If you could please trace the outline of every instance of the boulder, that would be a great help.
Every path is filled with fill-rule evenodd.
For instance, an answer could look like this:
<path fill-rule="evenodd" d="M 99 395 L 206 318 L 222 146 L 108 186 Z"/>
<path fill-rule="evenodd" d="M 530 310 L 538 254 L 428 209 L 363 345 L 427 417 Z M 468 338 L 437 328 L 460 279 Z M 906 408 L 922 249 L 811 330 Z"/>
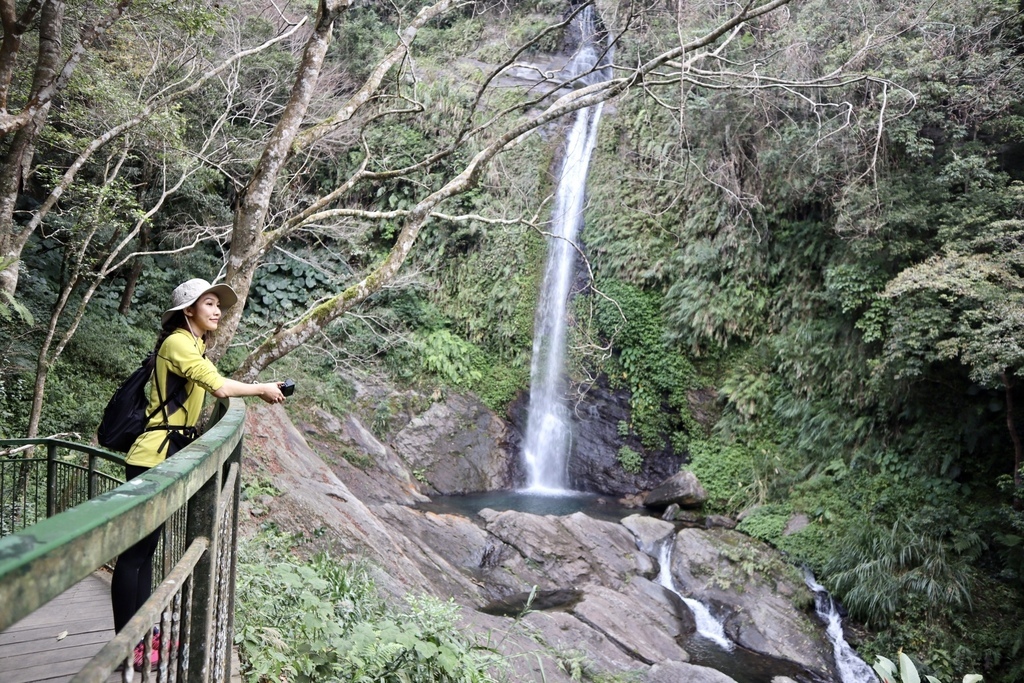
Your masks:
<path fill-rule="evenodd" d="M 654 574 L 655 566 L 650 557 L 638 551 L 633 535 L 620 524 L 594 519 L 582 513 L 561 517 L 535 515 L 511 510 L 499 512 L 485 509 L 479 513 L 484 522 L 485 530 L 516 551 L 520 559 L 511 558 L 503 563 L 503 571 L 517 575 L 525 590 L 536 584 L 540 589 L 576 587 L 586 583 L 597 583 L 614 588 L 622 587 L 637 575 L 648 576 Z"/>
<path fill-rule="evenodd" d="M 800 513 L 791 516 L 786 525 L 783 531 L 783 536 L 788 536 L 797 533 L 810 525 L 810 520 L 807 515 Z"/>
<path fill-rule="evenodd" d="M 675 534 L 675 526 L 669 522 L 638 514 L 634 514 L 622 519 L 621 524 L 631 531 L 636 539 L 637 547 L 649 555 L 656 555 L 658 547 Z"/>
<path fill-rule="evenodd" d="M 696 476 L 691 471 L 680 471 L 669 477 L 648 493 L 645 499 L 645 505 L 650 508 L 660 509 L 675 504 L 683 508 L 696 508 L 703 504 L 707 499 L 706 493 Z"/>
<path fill-rule="evenodd" d="M 708 515 L 704 521 L 705 528 L 719 528 L 734 529 L 737 525 L 737 521 L 725 515 Z"/>
<path fill-rule="evenodd" d="M 678 661 L 665 661 L 651 667 L 642 680 L 646 683 L 736 683 L 734 679 L 713 669 Z"/>
<path fill-rule="evenodd" d="M 604 635 L 637 660 L 648 665 L 669 659 L 683 661 L 689 661 L 689 655 L 679 644 L 679 638 L 695 630 L 693 619 L 685 605 L 681 607 L 673 594 L 661 586 L 642 578 L 636 578 L 620 592 L 597 585 L 584 587 L 584 599 L 573 608 L 572 614 Z M 689 620 L 681 618 L 689 615 Z"/>
<path fill-rule="evenodd" d="M 643 664 L 624 652 L 621 646 L 599 630 L 583 622 L 575 616 L 567 612 L 557 611 L 553 612 L 531 612 L 520 620 L 540 635 L 548 647 L 556 652 L 582 651 L 591 670 L 606 672 L 614 675 L 620 673 L 629 674 L 647 669 Z M 627 675 L 624 680 L 634 680 Z M 547 680 L 541 678 L 523 680 Z"/>
<path fill-rule="evenodd" d="M 720 529 L 683 529 L 675 537 L 670 568 L 676 588 L 680 593 L 728 612 L 723 624 L 727 635 L 741 646 L 756 652 L 794 662 L 824 678 L 834 678 L 831 668 L 831 646 L 813 612 L 813 598 L 796 569 L 784 561 L 779 552 L 765 545 L 751 542 L 749 538 L 735 531 Z"/>
<path fill-rule="evenodd" d="M 508 434 L 504 423 L 479 400 L 469 395 L 451 394 L 444 402 L 435 402 L 423 413 L 415 417 L 394 437 L 393 446 L 408 468 L 424 486 L 428 494 L 461 494 L 502 489 L 511 486 L 511 473 L 507 463 L 512 459 L 507 447 Z"/>

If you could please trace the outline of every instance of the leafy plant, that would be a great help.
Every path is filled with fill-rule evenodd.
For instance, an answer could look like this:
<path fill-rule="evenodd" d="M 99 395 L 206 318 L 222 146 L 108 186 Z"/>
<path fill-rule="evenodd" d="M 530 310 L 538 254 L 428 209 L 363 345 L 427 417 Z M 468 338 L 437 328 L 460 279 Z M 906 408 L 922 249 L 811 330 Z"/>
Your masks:
<path fill-rule="evenodd" d="M 626 445 L 619 448 L 617 455 L 617 459 L 624 471 L 633 474 L 637 474 L 641 471 L 643 463 L 643 455 L 635 450 Z"/>
<path fill-rule="evenodd" d="M 921 678 L 913 661 L 901 651 L 898 656 L 899 666 L 890 660 L 879 655 L 873 668 L 881 678 L 882 683 L 920 683 Z M 984 678 L 979 674 L 968 674 L 963 677 L 963 683 L 980 683 Z M 927 674 L 924 678 L 931 683 L 940 683 L 939 679 Z"/>
<path fill-rule="evenodd" d="M 341 680 L 396 683 L 490 683 L 495 680 L 490 672 L 502 670 L 502 660 L 489 649 L 478 645 L 458 627 L 459 609 L 452 600 L 443 601 L 427 596 L 407 596 L 404 608 L 394 609 L 379 595 L 365 566 L 339 561 L 320 553 L 306 562 L 281 548 L 279 535 L 270 533 L 246 542 L 240 550 L 236 642 L 240 646 L 244 675 L 251 681 L 263 683 L 285 679 L 309 683 Z"/>
<path fill-rule="evenodd" d="M 971 592 L 973 584 L 970 562 L 980 551 L 980 539 L 968 535 L 958 539 L 948 539 L 936 534 L 936 528 L 919 529 L 904 521 L 895 523 L 889 530 L 866 527 L 854 531 L 841 545 L 838 554 L 827 564 L 831 584 L 851 613 L 871 625 L 884 626 L 907 602 L 916 601 L 927 611 L 969 608 L 972 601 Z"/>

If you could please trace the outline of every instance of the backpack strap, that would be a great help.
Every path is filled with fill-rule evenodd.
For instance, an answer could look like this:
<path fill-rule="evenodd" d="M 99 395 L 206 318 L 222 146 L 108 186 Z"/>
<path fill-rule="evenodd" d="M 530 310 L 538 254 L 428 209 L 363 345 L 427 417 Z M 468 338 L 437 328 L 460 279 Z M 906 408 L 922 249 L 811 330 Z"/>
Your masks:
<path fill-rule="evenodd" d="M 187 399 L 187 395 L 183 395 L 187 381 L 184 377 L 171 372 L 167 372 L 168 396 L 164 399 L 160 386 L 160 382 L 157 376 L 155 363 L 156 353 L 152 354 L 154 367 L 153 372 L 153 381 L 155 385 L 160 403 L 155 410 L 148 414 L 145 422 L 147 431 L 155 429 L 185 429 L 184 426 L 169 426 L 169 416 L 182 407 Z M 148 424 L 159 412 L 163 412 L 164 425 L 150 428 Z"/>
<path fill-rule="evenodd" d="M 171 439 L 172 433 L 178 433 L 189 442 L 198 437 L 199 433 L 197 426 L 169 425 L 169 414 L 173 414 L 178 408 L 182 407 L 188 395 L 183 396 L 187 379 L 168 370 L 168 396 L 164 400 L 160 387 L 160 383 L 154 366 L 153 378 L 161 404 L 147 417 L 146 424 L 162 410 L 164 415 L 164 424 L 146 427 L 145 432 L 158 431 L 164 431 L 168 434 L 157 449 L 161 452 Z M 172 389 L 171 385 L 172 381 L 176 386 Z"/>

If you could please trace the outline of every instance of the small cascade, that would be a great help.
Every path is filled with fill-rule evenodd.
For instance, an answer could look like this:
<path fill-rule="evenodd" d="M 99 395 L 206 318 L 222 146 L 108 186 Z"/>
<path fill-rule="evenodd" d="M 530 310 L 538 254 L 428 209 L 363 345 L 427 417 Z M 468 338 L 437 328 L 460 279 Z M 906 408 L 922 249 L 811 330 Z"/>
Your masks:
<path fill-rule="evenodd" d="M 564 356 L 567 325 L 567 308 L 572 278 L 576 263 L 576 238 L 582 223 L 586 180 L 591 156 L 596 140 L 601 104 L 578 111 L 566 142 L 566 149 L 557 183 L 547 263 L 536 313 L 532 355 L 530 399 L 523 453 L 527 474 L 527 491 L 536 494 L 568 494 L 568 457 L 571 446 L 571 415 L 565 396 Z M 600 58 L 597 27 L 592 7 L 587 7 L 575 20 L 581 35 L 580 49 L 566 68 L 570 78 L 593 70 Z"/>
<path fill-rule="evenodd" d="M 734 650 L 735 644 L 725 636 L 723 625 L 713 616 L 705 605 L 699 601 L 682 595 L 675 587 L 671 572 L 671 555 L 673 542 L 671 536 L 659 547 L 658 558 L 660 567 L 657 579 L 658 583 L 673 592 L 681 598 L 693 613 L 698 634 L 715 643 L 725 650 Z"/>
<path fill-rule="evenodd" d="M 854 649 L 845 641 L 840 614 L 835 601 L 823 586 L 817 583 L 812 573 L 805 569 L 805 582 L 815 595 L 816 612 L 826 625 L 828 638 L 832 642 L 835 661 L 841 683 L 877 683 L 878 679 L 869 665 L 861 659 Z"/>

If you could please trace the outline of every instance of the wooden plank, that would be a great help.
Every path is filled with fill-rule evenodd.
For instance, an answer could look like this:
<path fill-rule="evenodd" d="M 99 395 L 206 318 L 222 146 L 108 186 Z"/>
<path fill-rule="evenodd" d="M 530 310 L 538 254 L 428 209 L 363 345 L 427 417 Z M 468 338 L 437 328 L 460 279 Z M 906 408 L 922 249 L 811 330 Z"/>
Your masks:
<path fill-rule="evenodd" d="M 72 634 L 59 641 L 52 637 L 28 640 L 12 644 L 0 645 L 0 660 L 11 657 L 27 655 L 31 653 L 49 651 L 59 647 L 67 648 L 85 644 L 99 643 L 102 647 L 112 636 L 112 632 L 107 629 Z"/>
<path fill-rule="evenodd" d="M 75 585 L 46 605 L 0 633 L 0 682 L 5 683 L 67 683 L 113 636 L 113 623 L 109 597 L 109 582 L 106 577 L 94 574 Z M 108 680 L 112 683 L 120 682 L 120 674 L 115 672 Z M 68 635 L 58 641 L 56 637 L 66 630 Z"/>
<path fill-rule="evenodd" d="M 108 617 L 97 617 L 73 622 L 74 629 L 68 628 L 63 628 L 49 624 L 31 627 L 27 627 L 14 631 L 9 630 L 0 634 L 0 647 L 37 640 L 52 640 L 56 642 L 57 637 L 63 630 L 68 630 L 69 634 L 76 633 L 109 632 L 108 637 L 112 637 L 112 619 Z"/>

